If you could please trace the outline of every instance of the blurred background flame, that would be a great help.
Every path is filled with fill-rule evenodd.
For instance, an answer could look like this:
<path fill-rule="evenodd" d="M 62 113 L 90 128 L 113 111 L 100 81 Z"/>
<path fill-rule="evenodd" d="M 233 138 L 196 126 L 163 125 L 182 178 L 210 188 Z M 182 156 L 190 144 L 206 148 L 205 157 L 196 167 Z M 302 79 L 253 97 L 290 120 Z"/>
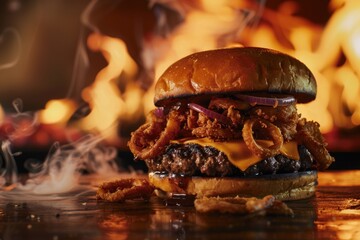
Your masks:
<path fill-rule="evenodd" d="M 318 94 L 316 100 L 309 104 L 297 106 L 304 117 L 318 121 L 332 151 L 349 151 L 358 152 L 360 148 L 360 33 L 360 2 L 355 0 L 307 1 L 275 0 L 261 1 L 228 0 L 214 1 L 208 0 L 186 1 L 164 0 L 114 1 L 80 0 L 73 3 L 62 1 L 35 1 L 31 4 L 20 0 L 8 0 L 1 3 L 0 32 L 0 101 L 1 135 L 3 139 L 16 132 L 18 137 L 12 141 L 20 146 L 41 146 L 50 145 L 55 141 L 69 141 L 89 132 L 102 135 L 108 143 L 126 151 L 126 144 L 131 132 L 143 123 L 147 112 L 153 108 L 153 89 L 155 81 L 168 66 L 178 59 L 194 52 L 222 47 L 241 46 L 252 46 L 272 48 L 296 57 L 307 65 L 315 75 L 318 85 Z M 34 116 L 22 118 L 22 128 L 15 124 L 19 115 L 28 111 L 36 113 L 38 123 L 34 124 Z M 23 100 L 22 112 L 14 112 L 13 101 L 16 97 Z M 21 137 L 21 130 L 29 126 L 35 129 L 31 133 L 26 130 Z"/>

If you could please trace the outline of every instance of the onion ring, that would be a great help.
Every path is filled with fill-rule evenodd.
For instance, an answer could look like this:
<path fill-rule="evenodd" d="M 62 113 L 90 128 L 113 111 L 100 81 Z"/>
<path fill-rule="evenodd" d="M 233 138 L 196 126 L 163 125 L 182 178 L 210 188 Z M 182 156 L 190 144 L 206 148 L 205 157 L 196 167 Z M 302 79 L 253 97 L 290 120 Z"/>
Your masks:
<path fill-rule="evenodd" d="M 292 140 L 295 136 L 297 132 L 296 127 L 299 120 L 299 114 L 297 113 L 297 109 L 295 105 L 288 105 L 290 106 L 278 107 L 277 108 L 262 106 L 256 106 L 250 110 L 250 117 L 258 117 L 269 121 L 279 127 L 282 133 L 285 142 L 286 141 Z"/>
<path fill-rule="evenodd" d="M 155 124 L 157 123 L 145 124 L 143 125 L 134 132 L 132 134 L 131 139 L 128 145 L 130 149 L 136 158 L 143 159 L 153 158 L 162 152 L 167 144 L 173 139 L 175 139 L 180 130 L 181 122 L 178 118 L 176 111 L 171 111 L 168 118 L 166 125 L 163 130 L 163 124 L 161 123 Z"/>
<path fill-rule="evenodd" d="M 268 121 L 262 119 L 256 118 L 251 118 L 246 120 L 242 131 L 242 135 L 245 143 L 250 150 L 256 155 L 262 158 L 267 158 L 279 154 L 281 146 L 283 145 L 283 138 L 281 134 L 281 130 L 276 126 Z M 262 127 L 262 131 L 267 131 L 271 137 L 274 144 L 270 147 L 266 148 L 258 144 L 254 138 L 253 133 L 254 124 L 258 123 Z"/>
<path fill-rule="evenodd" d="M 300 143 L 304 145 L 310 152 L 314 157 L 316 161 L 317 166 L 319 170 L 324 170 L 328 168 L 335 160 L 329 153 L 326 147 L 326 143 L 320 131 L 318 123 L 313 121 L 306 121 L 306 119 L 301 119 L 298 124 L 297 129 L 298 127 L 298 133 L 297 137 Z"/>
<path fill-rule="evenodd" d="M 150 185 L 148 181 L 144 179 L 135 179 L 132 178 L 128 179 L 122 179 L 104 183 L 99 186 L 96 195 L 97 199 L 100 199 L 111 202 L 122 202 L 126 200 L 137 199 L 137 198 L 148 199 L 150 198 L 154 190 L 154 187 Z"/>

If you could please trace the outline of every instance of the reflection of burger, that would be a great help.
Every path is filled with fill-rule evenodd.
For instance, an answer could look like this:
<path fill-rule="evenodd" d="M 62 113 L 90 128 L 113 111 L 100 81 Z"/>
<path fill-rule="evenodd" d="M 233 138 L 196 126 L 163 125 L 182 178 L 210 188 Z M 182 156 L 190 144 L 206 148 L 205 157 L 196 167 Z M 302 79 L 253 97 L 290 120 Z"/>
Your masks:
<path fill-rule="evenodd" d="M 282 200 L 292 200 L 310 197 L 314 194 L 317 177 L 316 169 L 325 170 L 334 160 L 325 148 L 326 144 L 320 132 L 318 123 L 301 118 L 296 109 L 296 103 L 305 103 L 314 100 L 316 95 L 316 82 L 310 70 L 301 62 L 287 55 L 271 50 L 259 48 L 230 48 L 196 53 L 179 60 L 167 69 L 155 85 L 155 104 L 157 108 L 150 113 L 146 123 L 133 133 L 128 145 L 136 158 L 145 161 L 149 169 L 149 180 L 161 193 L 203 196 L 232 196 L 236 195 L 261 197 L 271 194 Z"/>

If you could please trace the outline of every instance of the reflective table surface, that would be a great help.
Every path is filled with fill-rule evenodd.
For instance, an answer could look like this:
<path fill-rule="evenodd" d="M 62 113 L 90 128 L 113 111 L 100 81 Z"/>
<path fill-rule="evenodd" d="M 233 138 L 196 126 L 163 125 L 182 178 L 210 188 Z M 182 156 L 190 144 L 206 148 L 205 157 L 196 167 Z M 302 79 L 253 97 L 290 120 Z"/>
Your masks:
<path fill-rule="evenodd" d="M 306 200 L 302 200 L 286 203 L 295 213 L 294 217 L 284 216 L 265 216 L 197 213 L 191 203 L 184 203 L 183 205 L 167 203 L 155 197 L 146 202 L 142 201 L 135 201 L 123 203 L 109 203 L 95 200 L 95 189 L 79 194 L 70 194 L 59 196 L 51 196 L 41 199 L 31 198 L 14 198 L 0 197 L 0 240 L 27 239 L 48 239 L 52 240 L 71 239 L 360 239 L 360 170 L 352 170 L 350 171 L 335 171 L 319 173 L 319 183 L 315 197 Z M 93 184 L 97 179 L 90 179 Z"/>

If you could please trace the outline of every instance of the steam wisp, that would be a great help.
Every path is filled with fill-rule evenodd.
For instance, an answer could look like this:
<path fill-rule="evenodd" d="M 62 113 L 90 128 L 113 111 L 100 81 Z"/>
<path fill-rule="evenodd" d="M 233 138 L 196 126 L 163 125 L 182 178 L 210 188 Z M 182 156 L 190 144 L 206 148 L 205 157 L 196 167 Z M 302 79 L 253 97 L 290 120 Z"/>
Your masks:
<path fill-rule="evenodd" d="M 19 183 L 17 176 L 16 163 L 14 154 L 11 153 L 9 141 L 5 141 L 2 146 L 3 156 L 6 156 L 5 169 L 2 169 L 2 174 L 0 179 L 1 187 L 4 191 L 11 185 L 11 192 L 4 192 L 2 197 L 22 194 L 42 196 L 61 194 L 72 192 L 81 192 L 85 190 L 90 190 L 80 184 L 80 178 L 86 174 L 96 174 L 100 176 L 105 176 L 117 175 L 118 169 L 115 160 L 117 153 L 115 148 L 109 147 L 104 147 L 100 146 L 101 138 L 91 135 L 87 135 L 78 141 L 73 143 L 61 146 L 56 142 L 51 148 L 48 155 L 43 163 L 37 160 L 30 159 L 26 161 L 25 165 L 29 171 L 28 178 L 25 183 Z"/>
<path fill-rule="evenodd" d="M 13 67 L 19 62 L 21 54 L 22 48 L 21 38 L 17 30 L 13 28 L 6 28 L 0 35 L 0 44 L 4 42 L 6 38 L 13 38 L 16 45 L 16 50 L 13 57 L 9 60 L 2 64 L 0 64 L 0 71 L 6 69 L 12 68 Z"/>

